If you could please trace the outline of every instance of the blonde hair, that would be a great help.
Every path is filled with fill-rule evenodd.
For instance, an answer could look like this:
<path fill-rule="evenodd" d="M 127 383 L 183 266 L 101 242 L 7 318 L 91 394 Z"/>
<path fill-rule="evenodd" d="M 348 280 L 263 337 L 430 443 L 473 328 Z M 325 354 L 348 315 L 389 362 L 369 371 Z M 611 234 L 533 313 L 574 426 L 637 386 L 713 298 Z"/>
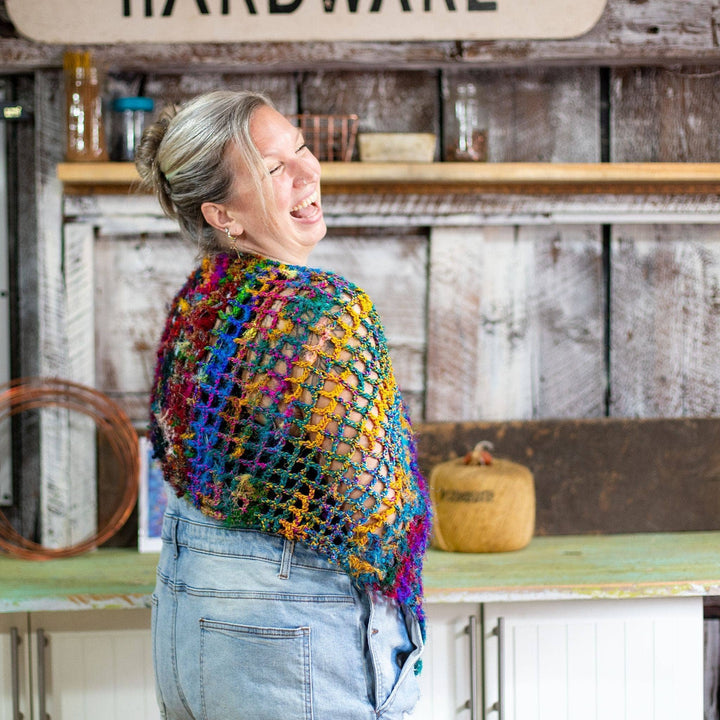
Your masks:
<path fill-rule="evenodd" d="M 263 106 L 274 107 L 271 101 L 259 92 L 214 91 L 197 97 L 178 109 L 170 107 L 144 132 L 136 153 L 135 163 L 144 185 L 154 191 L 165 214 L 177 220 L 182 234 L 199 245 L 200 252 L 213 255 L 222 249 L 216 230 L 206 222 L 201 210 L 202 203 L 209 202 L 224 204 L 231 199 L 236 169 L 229 164 L 227 150 L 230 142 L 237 146 L 243 165 L 258 189 L 258 201 L 267 218 L 268 188 L 264 180 L 267 174 L 263 162 L 250 136 L 250 121 L 254 111 Z"/>

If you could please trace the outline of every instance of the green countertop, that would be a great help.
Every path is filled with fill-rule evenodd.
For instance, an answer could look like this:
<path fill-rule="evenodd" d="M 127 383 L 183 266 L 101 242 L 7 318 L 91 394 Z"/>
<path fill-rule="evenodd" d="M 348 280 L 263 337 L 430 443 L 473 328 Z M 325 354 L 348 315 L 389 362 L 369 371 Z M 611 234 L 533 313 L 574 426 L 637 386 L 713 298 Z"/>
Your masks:
<path fill-rule="evenodd" d="M 476 554 L 448 553 L 432 550 L 428 554 L 424 578 L 427 602 L 481 602 L 522 600 L 720 595 L 720 531 L 624 535 L 536 537 L 525 549 L 508 553 Z M 74 558 L 42 562 L 24 561 L 0 555 L 0 612 L 149 607 L 149 597 L 154 584 L 157 555 L 139 553 L 133 550 L 102 549 Z"/>

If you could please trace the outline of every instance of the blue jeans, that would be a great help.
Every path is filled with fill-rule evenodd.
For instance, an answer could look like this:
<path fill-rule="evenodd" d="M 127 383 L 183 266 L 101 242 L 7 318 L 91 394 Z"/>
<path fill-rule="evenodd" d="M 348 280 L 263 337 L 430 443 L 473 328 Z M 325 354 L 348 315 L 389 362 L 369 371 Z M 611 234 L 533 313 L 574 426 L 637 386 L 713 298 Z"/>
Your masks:
<path fill-rule="evenodd" d="M 394 602 L 357 590 L 350 577 L 316 552 L 275 535 L 224 527 L 170 492 L 163 528 L 163 541 L 153 602 L 153 650 L 159 704 L 163 719 L 178 720 L 401 720 L 415 705 L 420 694 L 413 668 L 423 649 L 417 620 L 405 616 Z"/>

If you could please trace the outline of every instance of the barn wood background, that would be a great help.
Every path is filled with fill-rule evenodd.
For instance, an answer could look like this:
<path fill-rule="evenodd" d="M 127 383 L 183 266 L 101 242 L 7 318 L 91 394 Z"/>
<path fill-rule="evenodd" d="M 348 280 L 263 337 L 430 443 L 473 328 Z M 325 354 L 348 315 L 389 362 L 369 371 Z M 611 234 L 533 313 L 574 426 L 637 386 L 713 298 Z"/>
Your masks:
<path fill-rule="evenodd" d="M 719 429 L 720 203 L 716 196 L 401 196 L 372 193 L 326 198 L 330 234 L 315 253 L 314 262 L 343 272 L 370 292 L 383 315 L 400 383 L 425 444 L 438 456 L 462 451 L 443 431 L 422 432 L 425 423 L 479 422 L 478 435 L 491 431 L 484 423 L 525 422 L 526 439 L 512 446 L 496 436 L 497 451 L 533 465 L 548 501 L 568 512 L 539 514 L 538 532 L 616 532 L 627 529 L 718 529 L 720 482 L 713 440 Z M 349 43 L 103 46 L 89 47 L 106 73 L 106 96 L 143 92 L 164 105 L 219 87 L 266 90 L 284 112 L 358 112 L 362 131 L 436 131 L 438 160 L 443 157 L 455 89 L 460 82 L 475 82 L 488 109 L 489 161 L 591 162 L 720 160 L 718 9 L 703 2 L 609 0 L 604 15 L 590 33 L 571 40 L 434 43 Z M 64 198 L 55 167 L 63 158 L 62 46 L 39 45 L 16 35 L 0 1 L 0 62 L 7 93 L 34 109 L 34 122 L 10 127 L 16 141 L 11 192 L 20 199 L 14 222 L 15 375 L 55 374 L 91 382 L 122 402 L 142 428 L 155 346 L 166 303 L 193 262 L 194 249 L 183 245 L 149 198 L 131 194 Z M 649 449 L 661 442 L 669 465 L 686 467 L 689 441 L 696 465 L 677 475 L 638 461 L 636 452 L 613 464 L 614 511 L 595 515 L 590 496 L 607 478 L 597 464 L 603 453 L 582 454 L 576 431 L 580 419 L 612 458 L 624 457 L 623 433 L 607 433 L 607 419 L 636 431 L 636 420 L 663 419 L 663 425 L 644 424 L 640 444 Z M 37 460 L 20 449 L 15 452 L 25 480 L 16 488 L 15 523 L 29 529 L 36 525 Z M 565 457 L 566 476 L 526 455 L 537 436 L 530 421 L 559 421 L 548 456 Z M 655 517 L 639 499 L 660 491 L 665 508 Z M 703 433 L 687 430 L 691 418 L 703 418 Z M 119 542 L 132 541 L 131 525 Z"/>

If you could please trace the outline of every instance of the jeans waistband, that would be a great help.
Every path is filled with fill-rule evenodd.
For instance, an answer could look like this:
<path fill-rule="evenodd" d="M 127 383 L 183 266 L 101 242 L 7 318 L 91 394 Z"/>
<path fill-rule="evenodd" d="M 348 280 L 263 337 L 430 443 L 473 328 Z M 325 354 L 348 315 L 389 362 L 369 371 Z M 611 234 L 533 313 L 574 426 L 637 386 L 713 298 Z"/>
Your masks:
<path fill-rule="evenodd" d="M 285 563 L 345 574 L 341 569 L 334 565 L 323 555 L 302 544 L 288 540 L 281 536 L 261 531 L 227 526 L 224 522 L 206 515 L 185 499 L 177 497 L 173 491 L 168 488 L 168 501 L 163 526 L 162 536 L 164 541 L 186 547 L 201 552 L 270 561 L 281 565 Z"/>

